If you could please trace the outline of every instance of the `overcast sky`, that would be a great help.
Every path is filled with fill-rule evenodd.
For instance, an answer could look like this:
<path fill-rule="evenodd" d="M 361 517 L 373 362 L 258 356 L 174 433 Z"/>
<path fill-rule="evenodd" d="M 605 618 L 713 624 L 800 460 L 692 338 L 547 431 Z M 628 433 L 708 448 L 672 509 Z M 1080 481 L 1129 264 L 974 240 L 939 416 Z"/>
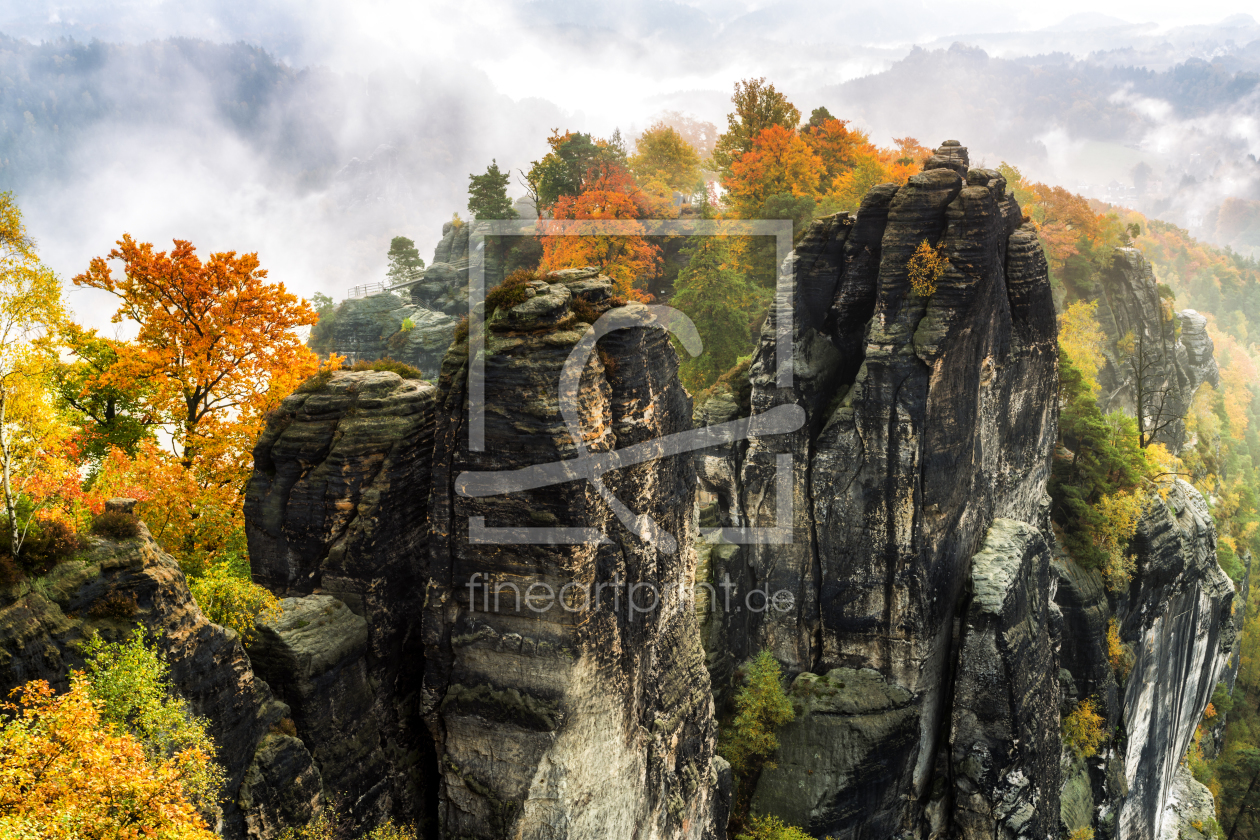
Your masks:
<path fill-rule="evenodd" d="M 885 69 L 917 44 L 946 48 L 955 39 L 984 46 L 992 54 L 1055 50 L 1082 51 L 1155 37 L 1171 27 L 1213 23 L 1251 10 L 1241 2 L 1149 0 L 1131 4 L 1063 0 L 1050 4 L 924 0 L 825 2 L 814 0 L 659 0 L 599 2 L 588 0 L 397 2 L 378 0 L 148 0 L 85 2 L 0 0 L 0 33 L 34 42 L 62 37 L 133 42 L 175 36 L 257 44 L 294 67 L 315 65 L 362 76 L 382 69 L 468 93 L 467 121 L 483 120 L 500 163 L 525 167 L 543 146 L 544 134 L 517 137 L 494 120 L 499 97 L 547 100 L 562 126 L 605 136 L 617 127 L 630 136 L 665 108 L 687 111 L 723 126 L 733 82 L 765 75 L 808 113 L 825 87 Z M 185 131 L 187 140 L 113 136 L 111 146 L 81 150 L 92 168 L 81 190 L 22 197 L 49 263 L 65 278 L 79 272 L 123 230 L 158 243 L 179 235 L 222 247 L 259 251 L 265 266 L 301 293 L 330 292 L 373 279 L 383 268 L 383 253 L 330 272 L 317 247 L 331 247 L 312 218 L 318 196 L 298 207 L 269 196 L 263 164 L 208 127 L 208 119 Z M 407 230 L 428 257 L 445 219 L 462 206 L 458 196 L 469 165 L 459 160 L 449 172 L 434 172 L 435 195 Z M 992 33 L 1040 33 L 1002 39 Z"/>

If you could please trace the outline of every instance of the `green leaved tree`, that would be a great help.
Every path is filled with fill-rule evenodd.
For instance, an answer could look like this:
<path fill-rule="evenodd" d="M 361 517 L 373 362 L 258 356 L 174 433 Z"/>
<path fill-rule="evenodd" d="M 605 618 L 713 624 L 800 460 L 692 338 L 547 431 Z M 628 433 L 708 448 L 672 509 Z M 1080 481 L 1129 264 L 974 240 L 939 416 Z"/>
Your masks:
<path fill-rule="evenodd" d="M 513 203 L 507 194 L 506 190 L 510 177 L 510 172 L 499 170 L 495 159 L 483 175 L 470 175 L 468 207 L 475 219 L 515 219 L 518 215 L 513 208 Z"/>
<path fill-rule="evenodd" d="M 726 237 L 706 236 L 696 238 L 687 248 L 688 264 L 679 274 L 670 304 L 687 315 L 695 324 L 704 343 L 704 350 L 698 357 L 684 359 L 679 375 L 685 386 L 694 394 L 710 386 L 742 356 L 751 351 L 750 326 L 751 314 L 764 293 L 751 287 L 741 273 L 732 266 L 731 247 Z"/>
<path fill-rule="evenodd" d="M 420 256 L 413 240 L 402 236 L 397 236 L 392 239 L 387 256 L 388 262 L 387 278 L 392 285 L 417 280 L 422 277 L 425 266 L 424 261 Z"/>

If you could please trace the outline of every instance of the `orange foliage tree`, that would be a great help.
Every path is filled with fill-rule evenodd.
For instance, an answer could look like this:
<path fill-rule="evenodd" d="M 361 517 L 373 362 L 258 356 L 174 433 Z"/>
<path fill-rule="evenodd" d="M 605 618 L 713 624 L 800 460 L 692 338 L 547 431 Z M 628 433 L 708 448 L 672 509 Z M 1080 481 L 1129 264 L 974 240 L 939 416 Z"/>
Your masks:
<path fill-rule="evenodd" d="M 544 249 L 539 271 L 547 272 L 576 267 L 595 266 L 615 281 L 621 294 L 633 294 L 635 281 L 655 275 L 660 261 L 660 249 L 643 235 L 646 231 L 641 224 L 631 224 L 627 233 L 614 235 L 600 232 L 598 225 L 591 225 L 589 233 L 559 235 L 560 226 L 541 221 Z M 561 196 L 555 204 L 554 220 L 604 221 L 608 220 L 631 221 L 647 218 L 662 210 L 649 195 L 639 189 L 631 175 L 619 165 L 606 165 L 594 174 L 587 187 L 577 196 Z"/>
<path fill-rule="evenodd" d="M 731 175 L 725 182 L 729 201 L 739 216 L 753 219 L 772 195 L 789 194 L 797 197 L 818 195 L 820 183 L 826 169 L 822 160 L 796 131 L 779 125 L 772 125 L 759 133 L 753 141 L 751 150 L 739 157 L 731 166 Z"/>
<path fill-rule="evenodd" d="M 161 384 L 154 398 L 159 413 L 170 421 L 182 464 L 186 468 L 240 424 L 255 419 L 319 367 L 317 357 L 301 342 L 295 328 L 316 324 L 319 316 L 306 302 L 287 292 L 283 284 L 266 283 L 267 272 L 260 268 L 256 254 L 215 253 L 203 264 L 188 241 L 175 240 L 173 250 L 156 252 L 150 243 L 138 243 L 126 234 L 106 258 L 94 257 L 87 272 L 73 278 L 75 285 L 102 289 L 117 296 L 121 303 L 113 322 L 132 321 L 140 328 L 135 341 L 119 349 L 117 362 L 101 375 L 102 385 L 122 385 L 143 377 Z M 122 277 L 114 277 L 107 260 L 121 260 Z"/>
<path fill-rule="evenodd" d="M 862 153 L 873 154 L 876 150 L 865 133 L 848 127 L 848 120 L 824 119 L 821 124 L 802 132 L 802 138 L 823 164 L 824 172 L 819 188 L 826 191 L 839 175 L 855 168 Z"/>
<path fill-rule="evenodd" d="M 132 458 L 117 450 L 104 459 L 93 486 L 97 496 L 142 487 L 139 513 L 163 546 L 176 556 L 189 574 L 197 574 L 224 553 L 242 550 L 241 497 L 251 466 L 251 450 L 266 413 L 320 366 L 316 355 L 303 345 L 296 329 L 317 322 L 315 310 L 277 283 L 268 282 L 255 254 L 216 253 L 203 263 L 189 242 L 177 240 L 169 253 L 124 236 L 106 258 L 93 258 L 88 271 L 74 278 L 74 284 L 111 291 L 121 301 L 113 321 L 132 321 L 139 328 L 135 340 L 117 346 L 113 363 L 88 378 L 83 387 L 127 389 L 134 381 L 147 381 L 146 409 L 164 425 L 175 450 L 173 459 L 151 441 L 141 443 Z M 109 259 L 123 262 L 120 277 L 110 272 Z"/>

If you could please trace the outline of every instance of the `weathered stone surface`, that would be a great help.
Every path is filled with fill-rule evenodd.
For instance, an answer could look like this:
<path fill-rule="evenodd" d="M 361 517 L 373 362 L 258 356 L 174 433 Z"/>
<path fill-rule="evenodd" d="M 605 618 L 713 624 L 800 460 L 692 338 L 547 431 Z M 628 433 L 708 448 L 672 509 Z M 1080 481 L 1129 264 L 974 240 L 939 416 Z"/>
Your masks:
<path fill-rule="evenodd" d="M 381 750 L 380 717 L 372 714 L 376 698 L 367 670 L 368 626 L 364 618 L 353 613 L 341 602 L 327 595 L 313 595 L 302 598 L 285 598 L 281 603 L 282 615 L 259 626 L 259 636 L 248 652 L 256 674 L 266 681 L 291 708 L 291 716 L 321 771 L 324 787 L 356 806 L 360 814 L 382 794 L 374 788 L 389 781 L 388 754 Z"/>
<path fill-rule="evenodd" d="M 1193 310 L 1172 313 L 1171 303 L 1162 298 L 1150 263 L 1134 248 L 1116 248 L 1110 268 L 1104 273 L 1097 315 L 1110 341 L 1104 349 L 1105 363 L 1099 374 L 1101 408 L 1106 412 L 1119 409 L 1136 416 L 1139 383 L 1143 392 L 1142 401 L 1146 428 L 1155 429 L 1155 439 L 1178 451 L 1186 442 L 1183 418 L 1202 383 L 1219 384 L 1219 372 L 1213 354 L 1212 342 L 1206 331 L 1206 319 Z"/>
<path fill-rule="evenodd" d="M 1126 684 L 1122 703 L 1126 734 L 1124 757 L 1129 793 L 1119 808 L 1119 836 L 1136 840 L 1154 840 L 1163 834 L 1167 803 L 1175 786 L 1177 769 L 1224 668 L 1234 642 L 1235 630 L 1231 615 L 1236 591 L 1216 561 L 1216 532 L 1205 501 L 1191 485 L 1179 480 L 1164 500 L 1155 495 L 1141 519 L 1132 545 L 1137 557 L 1137 572 L 1127 591 L 1117 599 L 1116 612 L 1121 639 L 1132 646 L 1136 660 Z"/>
<path fill-rule="evenodd" d="M 971 598 L 964 615 L 955 681 L 950 738 L 956 836 L 967 840 L 998 837 L 1054 837 L 1060 820 L 1059 789 L 1058 685 L 1049 625 L 1049 578 L 1050 550 L 1038 529 L 1013 520 L 997 519 L 991 526 L 982 549 L 971 561 Z"/>
<path fill-rule="evenodd" d="M 958 710 L 948 708 L 959 641 L 954 637 L 954 616 L 965 594 L 972 559 L 996 517 L 1046 529 L 1045 486 L 1056 432 L 1057 330 L 1042 247 L 996 171 L 968 169 L 966 149 L 949 142 L 937 154 L 937 162 L 899 188 L 884 184 L 868 194 L 857 214 L 817 221 L 786 266 L 780 294 L 793 309 L 794 382 L 781 388 L 776 378 L 777 306 L 765 326 L 750 370 L 748 404 L 752 414 L 786 403 L 801 405 L 809 419 L 801 431 L 704 454 L 698 460 L 726 527 L 780 525 L 791 529 L 788 545 L 750 545 L 710 556 L 710 576 L 729 573 L 736 586 L 766 585 L 793 594 L 794 609 L 721 618 L 709 642 L 717 692 L 732 672 L 730 656 L 745 658 L 768 647 L 792 674 L 870 670 L 906 697 L 896 730 L 868 748 L 835 748 L 797 780 L 788 769 L 763 774 L 755 800 L 814 831 L 846 839 L 947 830 L 955 817 L 933 780 L 950 778 L 947 745 L 941 753 L 941 730 Z M 911 292 L 906 267 L 913 251 L 923 242 L 941 246 L 950 263 L 929 298 Z M 1010 765 L 1036 768 L 1037 825 L 1055 821 L 1059 771 L 1019 749 L 1009 756 Z M 778 454 L 792 454 L 792 522 L 777 523 L 775 468 Z M 781 755 L 822 736 L 833 719 L 812 712 L 792 727 Z M 719 392 L 697 411 L 697 420 L 716 422 L 743 408 Z M 1020 708 L 1003 719 L 1033 727 L 1051 710 Z M 1038 640 L 1052 630 L 1049 606 L 1037 609 Z M 832 290 L 826 318 L 819 319 L 817 298 Z M 807 791 L 793 803 L 791 790 Z"/>
<path fill-rule="evenodd" d="M 24 582 L 0 594 L 0 689 L 3 693 L 31 679 L 45 679 L 61 692 L 68 688 L 69 670 L 85 666 L 77 645 L 95 631 L 109 641 L 126 637 L 139 623 L 155 633 L 154 641 L 170 665 L 171 682 L 195 714 L 206 717 L 227 777 L 223 807 L 223 837 L 274 839 L 278 813 L 286 825 L 305 821 L 319 800 L 320 788 L 309 752 L 301 744 L 291 745 L 280 755 L 267 746 L 272 728 L 290 712 L 254 674 L 236 632 L 208 622 L 192 598 L 178 564 L 155 544 L 142 524 L 141 536 L 123 542 L 89 536 L 87 548 L 74 558 L 58 565 L 35 585 Z M 118 596 L 135 598 L 136 614 L 125 616 L 98 608 L 107 599 Z M 266 790 L 246 781 L 248 773 L 271 780 Z M 287 801 L 283 792 L 295 785 L 305 793 Z"/>
<path fill-rule="evenodd" d="M 241 783 L 238 801 L 243 812 L 249 837 L 272 838 L 281 836 L 288 827 L 306 824 L 324 803 L 324 783 L 304 743 L 298 738 L 272 730 L 260 743 Z"/>
<path fill-rule="evenodd" d="M 344 300 L 333 312 L 331 330 L 318 348 L 322 352 L 346 356 L 347 362 L 372 361 L 386 357 L 414 366 L 427 376 L 435 377 L 457 326 L 457 318 L 441 311 L 404 301 L 400 294 L 387 292 L 358 299 Z M 404 330 L 404 322 L 409 320 L 412 326 Z"/>
<path fill-rule="evenodd" d="M 431 577 L 425 612 L 425 710 L 443 768 L 440 811 L 444 834 L 453 837 L 581 838 L 610 836 L 705 837 L 725 819 L 721 806 L 723 765 L 715 760 L 712 703 L 692 605 L 685 597 L 696 563 L 691 547 L 694 474 L 690 456 L 675 456 L 606 474 L 603 481 L 638 514 L 648 514 L 682 546 L 676 553 L 628 533 L 586 480 L 478 499 L 455 491 L 462 472 L 511 469 L 573 457 L 575 445 L 561 417 L 557 391 L 560 368 L 589 326 L 576 321 L 569 308 L 578 283 L 594 296 L 588 277 L 536 284 L 531 299 L 491 317 L 485 354 L 485 452 L 468 449 L 466 343 L 454 347 L 444 365 L 433 483 Z M 677 361 L 666 334 L 649 322 L 607 335 L 586 366 L 577 396 L 583 441 L 593 452 L 621 448 L 690 427 L 691 402 L 676 380 Z M 473 516 L 492 528 L 591 527 L 608 535 L 604 545 L 524 545 L 474 541 L 469 530 Z M 661 598 L 655 610 L 630 614 L 626 582 L 652 585 Z M 545 583 L 556 594 L 571 582 L 591 593 L 590 610 L 572 587 L 567 608 L 543 596 Z M 609 583 L 622 587 L 615 601 Z"/>
<path fill-rule="evenodd" d="M 1216 809 L 1212 793 L 1206 786 L 1194 779 L 1189 768 L 1183 764 L 1179 764 L 1176 769 L 1172 787 L 1167 798 L 1158 840 L 1213 840 L 1218 836 L 1208 827 L 1216 820 Z"/>
<path fill-rule="evenodd" d="M 299 736 L 312 747 L 327 787 L 347 800 L 357 819 L 372 822 L 390 815 L 402 820 L 425 819 L 435 770 L 430 741 L 418 716 L 417 700 L 424 669 L 418 639 L 427 565 L 427 518 L 436 388 L 427 382 L 403 379 L 392 372 L 336 372 L 321 390 L 289 396 L 273 416 L 255 448 L 255 470 L 247 492 L 245 514 L 254 578 L 282 596 L 327 596 L 289 601 L 279 625 L 265 627 L 257 665 L 278 693 L 292 700 Z M 303 666 L 297 652 L 317 643 L 343 652 Z M 338 622 L 296 626 L 327 607 Z"/>
<path fill-rule="evenodd" d="M 791 824 L 802 825 L 815 834 L 822 834 L 835 824 L 861 824 L 867 809 L 878 802 L 876 797 L 859 798 L 847 795 L 854 788 L 875 792 L 883 785 L 899 784 L 899 770 L 885 761 L 886 751 L 908 748 L 918 740 L 917 716 L 911 694 L 874 669 L 836 668 L 821 676 L 806 671 L 797 676 L 789 692 L 797 711 L 797 719 L 779 730 L 780 747 L 775 757 L 777 767 L 763 771 L 753 802 L 753 811 L 778 816 Z"/>

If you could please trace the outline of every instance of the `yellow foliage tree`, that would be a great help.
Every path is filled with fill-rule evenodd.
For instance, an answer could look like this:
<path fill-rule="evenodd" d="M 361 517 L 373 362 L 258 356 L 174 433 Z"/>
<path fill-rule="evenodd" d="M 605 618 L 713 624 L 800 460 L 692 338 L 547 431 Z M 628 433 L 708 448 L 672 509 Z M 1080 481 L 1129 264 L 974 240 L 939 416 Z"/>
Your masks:
<path fill-rule="evenodd" d="M 1105 739 L 1104 718 L 1098 713 L 1096 700 L 1092 697 L 1081 701 L 1074 710 L 1062 720 L 1062 736 L 1064 742 L 1078 758 L 1087 758 L 1095 755 Z"/>
<path fill-rule="evenodd" d="M 249 645 L 256 637 L 255 624 L 259 621 L 267 621 L 279 615 L 279 602 L 267 589 L 254 583 L 236 571 L 226 562 L 219 562 L 198 577 L 190 580 L 189 587 L 200 608 L 212 622 L 233 629 L 241 636 L 243 644 Z"/>
<path fill-rule="evenodd" d="M 212 840 L 216 837 L 186 797 L 181 780 L 186 762 L 210 759 L 193 746 L 171 757 L 151 761 L 143 746 L 131 734 L 117 732 L 102 724 L 99 706 L 91 699 L 86 678 L 76 673 L 68 693 L 57 696 L 45 681 L 33 681 L 13 691 L 17 702 L 4 703 L 0 723 L 0 836 L 46 840 L 138 840 L 145 837 L 159 837 L 165 840 Z"/>
<path fill-rule="evenodd" d="M 66 459 L 60 457 L 69 431 L 58 421 L 48 395 L 47 378 L 55 361 L 39 341 L 66 318 L 60 285 L 52 271 L 41 263 L 11 193 L 0 193 L 0 485 L 2 489 L 7 540 L 14 558 L 18 558 L 40 502 L 33 497 L 36 484 L 48 485 L 49 469 L 66 473 Z"/>
<path fill-rule="evenodd" d="M 908 278 L 914 293 L 922 297 L 929 297 L 936 291 L 937 285 L 949 261 L 943 254 L 943 244 L 933 247 L 925 238 L 916 248 L 907 264 Z"/>
<path fill-rule="evenodd" d="M 1136 532 L 1137 524 L 1142 512 L 1142 499 L 1137 492 L 1118 492 L 1102 496 L 1095 508 L 1101 516 L 1101 522 L 1094 530 L 1092 536 L 1094 543 L 1106 556 L 1103 567 L 1103 575 L 1109 589 L 1114 592 L 1122 591 L 1128 584 L 1135 570 L 1135 559 L 1127 551 L 1128 542 Z"/>
<path fill-rule="evenodd" d="M 862 150 L 856 154 L 853 167 L 839 174 L 833 181 L 829 195 L 830 203 L 838 211 L 856 211 L 867 192 L 874 186 L 891 181 L 889 174 L 877 151 L 873 148 Z"/>
<path fill-rule="evenodd" d="M 1096 394 L 1099 389 L 1097 374 L 1104 361 L 1102 349 L 1105 336 L 1096 319 L 1097 301 L 1079 301 L 1070 305 L 1059 317 L 1060 332 L 1059 337 L 1060 342 L 1069 354 L 1092 392 Z"/>
<path fill-rule="evenodd" d="M 636 143 L 636 152 L 629 159 L 630 168 L 639 184 L 650 190 L 650 184 L 658 184 L 665 190 L 675 190 L 688 194 L 695 192 L 702 183 L 700 172 L 700 156 L 677 130 L 659 121 L 642 134 Z"/>

